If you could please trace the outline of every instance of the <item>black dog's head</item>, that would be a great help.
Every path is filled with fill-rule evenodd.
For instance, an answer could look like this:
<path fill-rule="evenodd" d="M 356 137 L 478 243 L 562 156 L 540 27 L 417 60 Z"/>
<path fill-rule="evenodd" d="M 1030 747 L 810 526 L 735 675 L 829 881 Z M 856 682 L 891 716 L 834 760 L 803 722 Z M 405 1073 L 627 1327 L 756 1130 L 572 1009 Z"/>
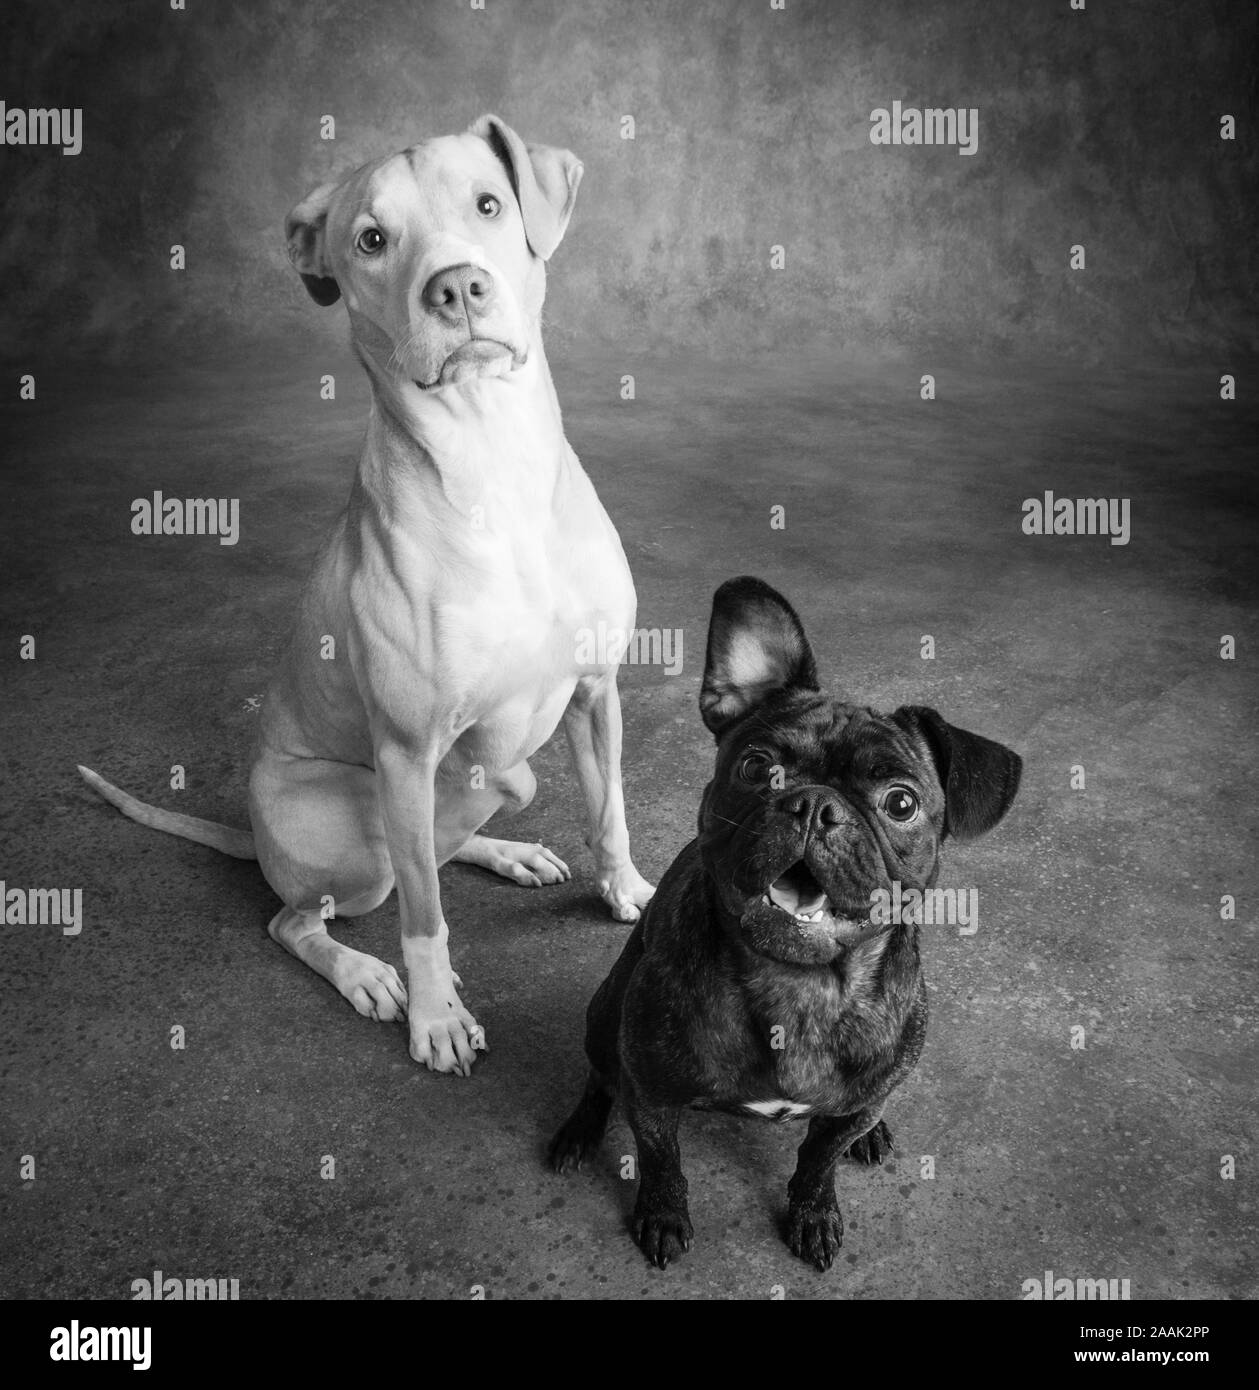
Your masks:
<path fill-rule="evenodd" d="M 937 875 L 940 842 L 947 836 L 970 839 L 996 826 L 1016 796 L 1022 765 L 1018 754 L 986 738 L 952 727 L 930 708 L 904 707 L 887 716 L 833 699 L 819 690 L 814 659 L 799 619 L 789 603 L 763 581 L 745 576 L 723 584 L 715 593 L 700 702 L 703 721 L 718 739 L 717 769 L 700 805 L 699 842 L 703 861 L 731 927 L 759 954 L 799 965 L 825 965 L 871 934 L 870 913 L 874 890 L 929 888 Z"/>

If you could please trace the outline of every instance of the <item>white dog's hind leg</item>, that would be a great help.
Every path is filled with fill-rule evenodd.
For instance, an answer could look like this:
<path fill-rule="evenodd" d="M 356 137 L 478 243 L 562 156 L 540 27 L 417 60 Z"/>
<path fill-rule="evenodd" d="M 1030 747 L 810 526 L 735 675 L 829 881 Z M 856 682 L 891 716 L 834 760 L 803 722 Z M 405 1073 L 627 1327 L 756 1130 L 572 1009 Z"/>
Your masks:
<path fill-rule="evenodd" d="M 330 982 L 362 1016 L 385 1022 L 402 1021 L 407 1018 L 407 995 L 405 987 L 395 968 L 373 956 L 346 946 L 331 937 L 320 909 L 300 910 L 285 906 L 269 923 L 268 930 L 272 938 Z"/>
<path fill-rule="evenodd" d="M 571 871 L 561 859 L 541 844 L 509 841 L 474 834 L 452 857 L 454 861 L 475 865 L 510 879 L 523 886 L 537 887 L 571 879 Z"/>
<path fill-rule="evenodd" d="M 481 819 L 475 810 L 469 817 L 465 804 L 452 814 L 443 807 L 438 819 L 449 826 L 460 846 L 449 856 L 453 860 L 483 868 L 522 885 L 534 888 L 571 879 L 571 873 L 565 862 L 541 844 L 511 841 L 475 833 L 462 841 L 457 827 L 461 824 L 477 832 L 489 817 Z M 493 792 L 505 814 L 514 815 L 526 808 L 533 800 L 537 787 L 536 779 L 527 761 L 523 760 L 494 779 Z"/>

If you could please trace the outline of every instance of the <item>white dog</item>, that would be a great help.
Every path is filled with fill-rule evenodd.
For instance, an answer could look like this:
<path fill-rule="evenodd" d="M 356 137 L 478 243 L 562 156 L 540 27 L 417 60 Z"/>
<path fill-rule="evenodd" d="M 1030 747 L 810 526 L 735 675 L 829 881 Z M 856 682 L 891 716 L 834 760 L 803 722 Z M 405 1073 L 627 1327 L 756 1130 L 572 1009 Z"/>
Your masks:
<path fill-rule="evenodd" d="M 360 1013 L 384 1021 L 409 1017 L 411 1055 L 434 1070 L 467 1074 L 485 1035 L 457 994 L 436 871 L 448 859 L 470 862 L 532 887 L 569 878 L 566 864 L 541 845 L 499 840 L 477 833 L 494 811 L 528 805 L 536 786 L 527 760 L 563 721 L 587 805 L 599 890 L 619 921 L 634 922 L 653 892 L 631 863 L 620 778 L 621 728 L 615 661 L 591 662 L 582 631 L 634 628 L 636 596 L 619 538 L 566 439 L 539 331 L 546 265 L 568 225 L 583 167 L 570 152 L 525 143 L 498 118 L 485 115 L 466 134 L 429 140 L 315 190 L 287 218 L 290 258 L 317 303 L 346 303 L 355 347 L 374 389 L 366 439 L 346 510 L 316 564 L 300 606 L 295 637 L 265 697 L 250 784 L 251 834 L 146 806 L 82 768 L 85 779 L 128 816 L 241 857 L 255 857 L 285 905 L 268 926 L 272 937 L 334 984 Z M 392 966 L 332 939 L 327 919 L 367 913 L 397 885 L 406 987 Z"/>

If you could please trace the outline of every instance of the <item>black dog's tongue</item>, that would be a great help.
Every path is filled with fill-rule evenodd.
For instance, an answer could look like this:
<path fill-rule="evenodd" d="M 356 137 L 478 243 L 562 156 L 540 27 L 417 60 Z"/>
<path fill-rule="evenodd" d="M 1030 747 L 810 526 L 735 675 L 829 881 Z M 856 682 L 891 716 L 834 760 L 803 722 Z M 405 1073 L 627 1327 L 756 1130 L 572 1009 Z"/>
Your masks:
<path fill-rule="evenodd" d="M 767 888 L 766 895 L 773 904 L 795 917 L 808 919 L 819 918 L 829 906 L 827 895 L 803 862 L 796 862 Z"/>
<path fill-rule="evenodd" d="M 747 943 L 759 953 L 785 963 L 804 965 L 824 965 L 878 933 L 882 929 L 871 925 L 867 919 L 837 915 L 833 902 L 804 861 L 798 859 L 773 880 L 760 896 L 747 904 L 740 921 Z"/>

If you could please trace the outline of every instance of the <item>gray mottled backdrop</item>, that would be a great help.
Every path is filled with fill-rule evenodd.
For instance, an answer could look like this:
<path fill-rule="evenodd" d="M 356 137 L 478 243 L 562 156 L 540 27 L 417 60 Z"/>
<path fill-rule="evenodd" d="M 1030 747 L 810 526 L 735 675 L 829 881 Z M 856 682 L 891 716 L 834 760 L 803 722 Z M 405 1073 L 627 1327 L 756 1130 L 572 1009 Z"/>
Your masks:
<path fill-rule="evenodd" d="M 0 25 L 0 102 L 84 108 L 84 151 L 0 147 L 0 502 L 0 879 L 18 896 L 82 890 L 81 935 L 47 919 L 0 927 L 0 1297 L 127 1298 L 154 1275 L 238 1280 L 242 1299 L 328 1298 L 1016 1299 L 1099 1281 L 1133 1299 L 1255 1299 L 1259 1050 L 1254 789 L 1259 783 L 1259 532 L 1254 105 L 1259 9 L 1252 0 L 1021 0 L 785 0 L 492 0 L 211 2 L 8 1 Z M 265 931 L 279 903 L 256 867 L 133 824 L 81 783 L 81 763 L 148 802 L 241 826 L 261 695 L 289 638 L 301 582 L 353 479 L 371 388 L 349 356 L 345 308 L 312 304 L 284 255 L 284 214 L 318 181 L 488 111 L 583 158 L 587 176 L 548 291 L 546 336 L 568 435 L 617 528 L 637 586 L 639 628 L 684 638 L 683 670 L 643 661 L 623 669 L 625 798 L 636 866 L 657 883 L 694 830 L 713 751 L 697 709 L 712 591 L 735 573 L 762 575 L 800 609 L 827 688 L 880 709 L 922 704 L 1024 756 L 1020 799 L 991 838 L 946 847 L 941 885 L 983 894 L 980 930 L 923 928 L 932 1017 L 924 1058 L 888 1106 L 898 1148 L 877 1171 L 843 1163 L 844 1251 L 826 1276 L 792 1256 L 780 1232 L 797 1129 L 698 1113 L 682 1124 L 696 1247 L 667 1271 L 649 1270 L 628 1234 L 634 1137 L 621 1117 L 578 1180 L 548 1172 L 545 1146 L 581 1089 L 583 1013 L 626 937 L 599 900 L 563 738 L 534 755 L 540 795 L 507 834 L 545 843 L 573 865 L 573 880 L 534 893 L 462 863 L 441 872 L 453 961 L 492 1048 L 468 1079 L 431 1075 L 408 1058 L 405 1031 L 371 1024 Z M 858 1343 L 869 1354 L 990 1345 L 998 1321 L 879 1311 L 864 1301 Z M 979 152 L 871 145 L 870 111 L 894 103 L 980 110 Z M 134 507 L 162 495 L 239 502 L 240 537 L 135 533 Z M 1047 493 L 1132 506 L 1130 534 L 1025 534 L 1024 513 Z M 308 1340 L 277 1322 L 287 1364 L 416 1349 L 409 1328 L 385 1339 L 329 1322 Z M 336 932 L 384 961 L 400 960 L 393 900 Z M 247 1353 L 200 1325 L 184 1360 L 163 1331 L 158 1372 Z M 1109 1302 L 1034 1333 L 1045 1367 Z M 33 1342 L 47 1367 L 49 1318 L 17 1319 L 5 1355 Z M 1217 1307 L 1188 1317 L 1124 1314 L 1124 1323 L 1221 1324 Z"/>
<path fill-rule="evenodd" d="M 287 208 L 328 174 L 495 110 L 532 140 L 568 145 L 586 162 L 586 182 L 549 304 L 553 342 L 591 339 L 723 353 L 826 337 L 855 352 L 917 346 L 1109 357 L 1117 353 L 1156 357 L 1253 346 L 1257 251 L 1243 193 L 1254 185 L 1255 7 L 1214 1 L 1088 4 L 958 0 L 946 5 L 790 0 L 782 13 L 760 0 L 491 0 L 478 12 L 465 0 L 280 0 L 276 3 L 106 3 L 76 8 L 70 28 L 58 5 L 8 6 L 3 97 L 10 105 L 82 106 L 85 147 L 76 159 L 44 149 L 4 149 L 0 354 L 28 355 L 38 346 L 118 357 L 290 329 L 343 334 L 340 314 L 326 314 L 319 329 L 285 262 L 281 230 Z M 895 99 L 922 106 L 974 105 L 980 112 L 979 153 L 873 147 L 868 115 Z M 1219 140 L 1215 110 L 1238 116 L 1238 140 Z M 1087 273 L 1068 271 L 1068 247 L 1086 246 Z M 170 272 L 168 247 L 188 247 L 188 270 Z M 785 247 L 786 273 L 768 271 L 771 245 Z M 319 140 L 321 116 L 336 117 L 336 141 Z M 624 115 L 634 116 L 636 139 L 621 138 Z"/>

